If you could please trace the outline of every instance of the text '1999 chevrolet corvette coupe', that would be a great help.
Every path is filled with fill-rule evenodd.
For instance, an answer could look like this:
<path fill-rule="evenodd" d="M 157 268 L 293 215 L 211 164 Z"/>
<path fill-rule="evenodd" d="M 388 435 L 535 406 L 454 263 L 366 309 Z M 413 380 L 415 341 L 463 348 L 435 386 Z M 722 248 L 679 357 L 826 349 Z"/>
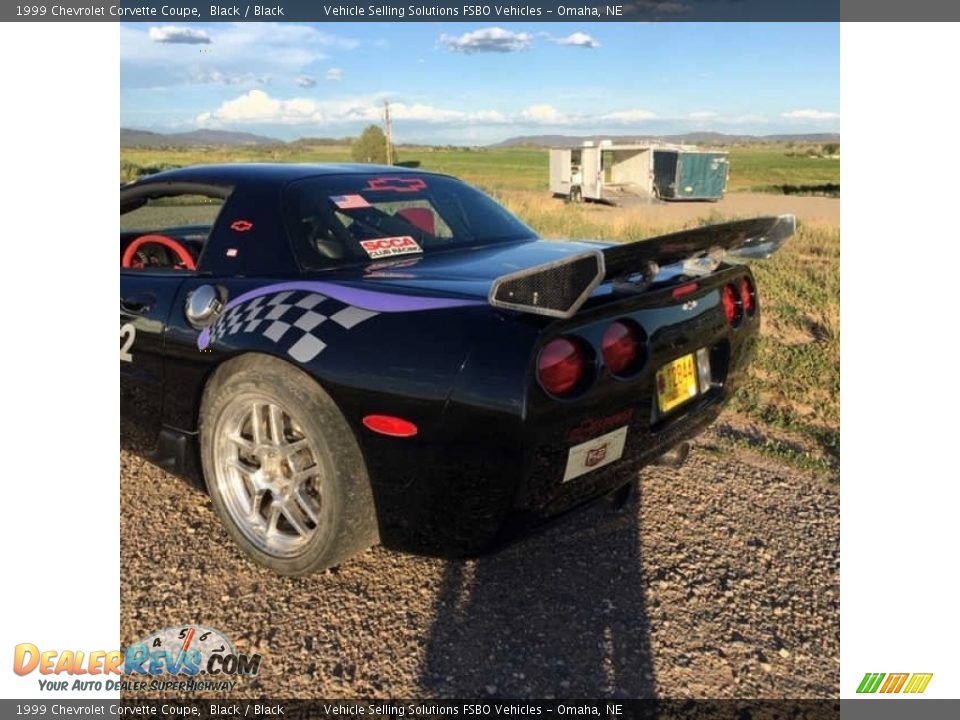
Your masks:
<path fill-rule="evenodd" d="M 465 555 L 480 553 L 585 503 L 629 485 L 640 467 L 686 448 L 685 441 L 714 420 L 742 373 L 758 330 L 760 305 L 755 281 L 743 259 L 769 257 L 795 230 L 792 215 L 736 221 L 624 244 L 546 241 L 483 193 L 451 177 L 409 169 L 365 165 L 234 165 L 189 167 L 154 175 L 121 187 L 120 367 L 123 442 L 162 467 L 206 484 L 216 511 L 237 544 L 256 561 L 286 575 L 329 568 L 372 544 L 430 554 Z"/>

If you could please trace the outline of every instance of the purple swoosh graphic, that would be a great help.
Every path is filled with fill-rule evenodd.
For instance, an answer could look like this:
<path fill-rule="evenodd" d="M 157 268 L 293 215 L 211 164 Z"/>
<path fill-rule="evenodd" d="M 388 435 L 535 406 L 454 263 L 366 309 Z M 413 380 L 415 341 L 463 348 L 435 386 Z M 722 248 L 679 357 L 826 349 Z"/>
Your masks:
<path fill-rule="evenodd" d="M 263 295 L 298 290 L 314 292 L 366 310 L 378 312 L 409 312 L 467 306 L 484 305 L 485 301 L 448 298 L 441 298 L 395 294 L 354 288 L 321 281 L 293 281 L 260 287 L 242 294 L 229 302 L 222 310 L 226 311 L 237 305 Z"/>
<path fill-rule="evenodd" d="M 460 307 L 486 305 L 485 301 L 449 298 L 441 298 L 387 293 L 361 289 L 320 281 L 291 281 L 259 287 L 242 294 L 228 302 L 221 312 L 225 312 L 238 305 L 258 297 L 288 291 L 308 291 L 323 295 L 359 308 L 376 312 L 412 312 Z M 202 350 L 209 344 L 210 328 L 204 328 L 198 339 L 198 345 Z"/>

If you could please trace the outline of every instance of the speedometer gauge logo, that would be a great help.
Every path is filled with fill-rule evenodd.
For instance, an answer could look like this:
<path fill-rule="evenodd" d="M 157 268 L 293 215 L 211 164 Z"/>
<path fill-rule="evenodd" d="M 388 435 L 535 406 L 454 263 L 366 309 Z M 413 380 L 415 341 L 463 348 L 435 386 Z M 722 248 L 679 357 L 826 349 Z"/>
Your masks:
<path fill-rule="evenodd" d="M 231 640 L 219 630 L 201 625 L 184 625 L 165 628 L 142 638 L 127 647 L 125 655 L 125 670 L 127 674 L 158 675 L 162 674 L 195 676 L 199 674 L 254 675 L 259 671 L 260 655 L 249 656 L 237 653 Z"/>

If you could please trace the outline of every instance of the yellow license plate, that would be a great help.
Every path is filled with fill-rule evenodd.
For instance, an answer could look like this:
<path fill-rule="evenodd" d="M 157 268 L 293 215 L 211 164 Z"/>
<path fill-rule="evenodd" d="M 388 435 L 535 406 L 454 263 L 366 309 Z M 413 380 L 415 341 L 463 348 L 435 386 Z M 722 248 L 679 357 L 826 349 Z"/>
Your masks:
<path fill-rule="evenodd" d="M 696 396 L 698 392 L 697 373 L 694 353 L 679 358 L 665 365 L 658 370 L 656 376 L 658 404 L 662 413 L 666 413 L 679 405 Z"/>

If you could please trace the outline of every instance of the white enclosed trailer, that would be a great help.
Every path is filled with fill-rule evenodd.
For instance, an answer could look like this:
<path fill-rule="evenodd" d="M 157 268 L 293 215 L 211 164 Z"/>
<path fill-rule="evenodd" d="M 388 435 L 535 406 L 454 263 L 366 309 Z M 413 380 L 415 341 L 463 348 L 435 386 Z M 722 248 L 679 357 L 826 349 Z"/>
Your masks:
<path fill-rule="evenodd" d="M 574 201 L 584 199 L 616 203 L 628 197 L 653 197 L 653 146 L 643 144 L 615 145 L 609 141 L 602 141 L 598 144 L 588 142 L 579 147 L 553 148 L 549 149 L 550 171 L 550 189 L 553 194 L 569 198 Z"/>

